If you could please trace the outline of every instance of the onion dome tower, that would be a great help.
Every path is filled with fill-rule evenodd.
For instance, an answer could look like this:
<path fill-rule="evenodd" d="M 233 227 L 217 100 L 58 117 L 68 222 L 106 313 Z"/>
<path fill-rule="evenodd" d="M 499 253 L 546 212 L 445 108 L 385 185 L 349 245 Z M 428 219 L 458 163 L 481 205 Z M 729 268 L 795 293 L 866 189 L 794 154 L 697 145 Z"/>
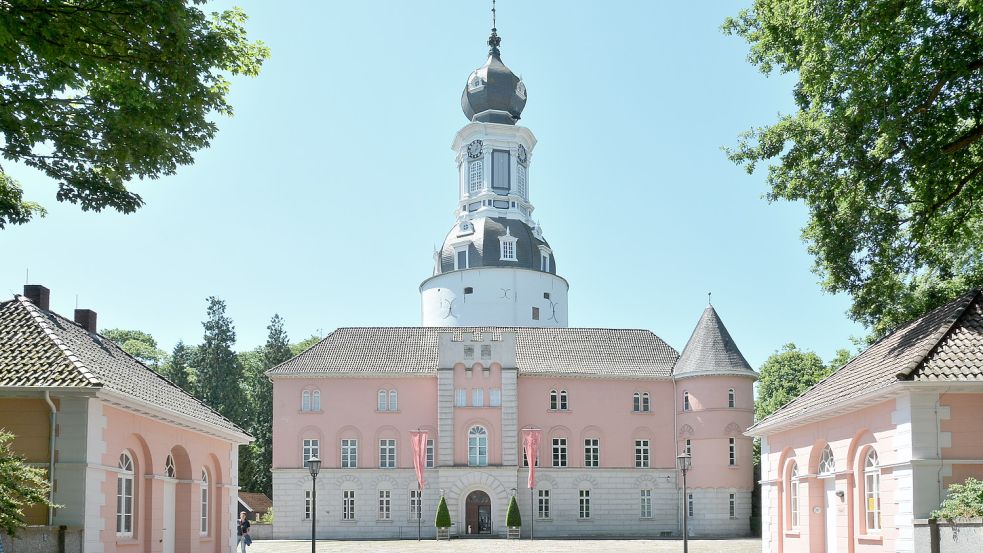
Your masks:
<path fill-rule="evenodd" d="M 460 102 L 468 123 L 455 135 L 453 143 L 459 175 L 456 221 L 434 255 L 434 273 L 420 285 L 422 300 L 422 324 L 426 326 L 507 326 L 566 327 L 568 282 L 556 274 L 555 257 L 539 226 L 532 218 L 533 206 L 530 202 L 529 169 L 536 140 L 530 129 L 517 125 L 528 98 L 524 82 L 502 62 L 500 48 L 501 41 L 493 22 L 486 63 L 469 74 Z"/>

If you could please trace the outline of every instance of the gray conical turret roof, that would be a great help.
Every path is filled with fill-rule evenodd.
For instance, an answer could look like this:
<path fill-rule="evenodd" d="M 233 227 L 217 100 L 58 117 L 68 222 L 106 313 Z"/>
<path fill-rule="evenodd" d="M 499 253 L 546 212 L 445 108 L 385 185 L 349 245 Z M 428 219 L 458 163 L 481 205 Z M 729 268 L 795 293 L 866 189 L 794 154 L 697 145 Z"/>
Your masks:
<path fill-rule="evenodd" d="M 673 372 L 674 376 L 681 377 L 704 375 L 733 375 L 757 377 L 757 373 L 751 368 L 727 330 L 714 308 L 711 304 L 706 308 L 675 366 Z"/>

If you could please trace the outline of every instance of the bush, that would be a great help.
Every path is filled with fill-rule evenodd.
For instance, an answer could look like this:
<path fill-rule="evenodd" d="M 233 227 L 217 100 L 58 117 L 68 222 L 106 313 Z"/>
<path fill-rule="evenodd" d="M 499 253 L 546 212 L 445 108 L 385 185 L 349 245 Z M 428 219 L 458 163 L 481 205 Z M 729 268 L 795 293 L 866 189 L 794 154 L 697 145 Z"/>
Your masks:
<path fill-rule="evenodd" d="M 270 507 L 264 514 L 256 521 L 263 524 L 272 524 L 274 519 L 274 512 L 272 507 Z"/>
<path fill-rule="evenodd" d="M 512 528 L 517 528 L 522 526 L 520 511 L 515 496 L 513 496 L 508 507 L 506 517 L 506 526 Z"/>
<path fill-rule="evenodd" d="M 49 506 L 48 497 L 49 485 L 46 479 L 46 470 L 29 465 L 22 456 L 14 452 L 12 445 L 15 436 L 0 429 L 0 533 L 5 533 L 12 537 L 16 535 L 17 530 L 27 525 L 24 510 L 32 505 Z"/>
<path fill-rule="evenodd" d="M 444 497 L 441 496 L 436 515 L 435 522 L 435 526 L 438 528 L 447 528 L 451 527 L 451 517 Z"/>
<path fill-rule="evenodd" d="M 963 484 L 953 483 L 948 487 L 946 499 L 942 503 L 939 509 L 932 512 L 931 517 L 951 520 L 957 518 L 966 518 L 983 517 L 983 482 L 970 476 Z"/>

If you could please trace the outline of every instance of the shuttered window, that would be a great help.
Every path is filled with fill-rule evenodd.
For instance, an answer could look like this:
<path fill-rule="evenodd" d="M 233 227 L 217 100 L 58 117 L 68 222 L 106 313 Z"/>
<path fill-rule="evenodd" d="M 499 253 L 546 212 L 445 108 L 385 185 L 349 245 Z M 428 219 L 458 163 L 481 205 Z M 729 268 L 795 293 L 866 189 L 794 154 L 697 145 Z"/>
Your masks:
<path fill-rule="evenodd" d="M 501 193 L 508 193 L 510 186 L 509 182 L 510 178 L 510 166 L 509 152 L 504 150 L 494 150 L 492 153 L 492 187 L 494 191 Z"/>

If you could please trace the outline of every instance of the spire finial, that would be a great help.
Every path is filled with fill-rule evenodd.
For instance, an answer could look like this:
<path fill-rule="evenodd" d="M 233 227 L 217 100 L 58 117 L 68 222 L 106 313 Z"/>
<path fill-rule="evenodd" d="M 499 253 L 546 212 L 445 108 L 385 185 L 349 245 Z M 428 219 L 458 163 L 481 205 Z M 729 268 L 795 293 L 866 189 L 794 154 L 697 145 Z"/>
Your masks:
<path fill-rule="evenodd" d="M 490 36 L 487 43 L 490 47 L 489 53 L 496 56 L 500 55 L 499 46 L 501 42 L 501 38 L 497 35 L 496 18 L 496 13 L 495 0 L 492 0 L 492 14 L 493 24 Z"/>
<path fill-rule="evenodd" d="M 707 293 L 708 297 L 708 305 L 712 307 L 712 302 L 711 300 L 712 292 L 709 292 Z"/>

